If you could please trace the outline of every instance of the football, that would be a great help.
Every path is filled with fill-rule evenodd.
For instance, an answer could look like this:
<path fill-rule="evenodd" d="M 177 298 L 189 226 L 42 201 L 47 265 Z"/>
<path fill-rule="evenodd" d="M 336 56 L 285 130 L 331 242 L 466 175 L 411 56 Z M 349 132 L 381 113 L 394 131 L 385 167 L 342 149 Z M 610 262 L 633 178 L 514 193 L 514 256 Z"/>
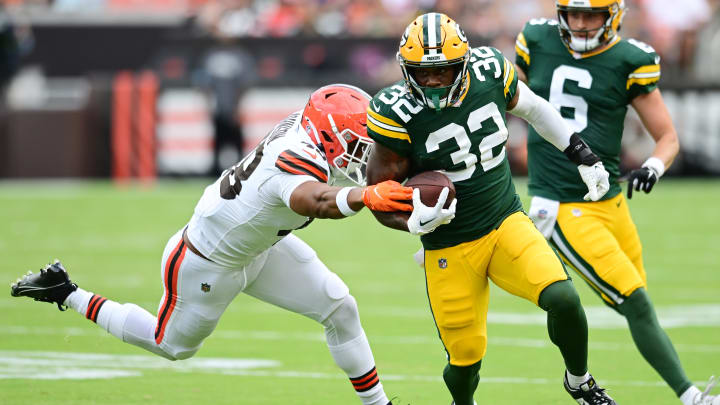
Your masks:
<path fill-rule="evenodd" d="M 451 180 L 445 175 L 436 171 L 425 171 L 414 176 L 407 180 L 405 186 L 420 189 L 420 198 L 423 204 L 431 207 L 435 205 L 443 188 L 448 186 L 449 190 L 448 196 L 443 208 L 449 208 L 450 205 L 455 196 L 455 189 Z"/>

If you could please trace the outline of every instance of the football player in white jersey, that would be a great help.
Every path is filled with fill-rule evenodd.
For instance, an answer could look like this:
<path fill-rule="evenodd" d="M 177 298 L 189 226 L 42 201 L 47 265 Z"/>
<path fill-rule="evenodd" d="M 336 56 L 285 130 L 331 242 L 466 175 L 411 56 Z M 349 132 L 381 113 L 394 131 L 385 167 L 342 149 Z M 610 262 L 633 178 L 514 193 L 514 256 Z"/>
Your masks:
<path fill-rule="evenodd" d="M 30 273 L 12 285 L 11 294 L 72 308 L 120 339 L 171 360 L 185 359 L 194 355 L 215 328 L 221 315 L 237 294 L 241 292 L 315 320 L 324 326 L 328 347 L 337 365 L 346 373 L 363 405 L 385 405 L 390 403 L 379 379 L 370 347 L 360 322 L 357 304 L 344 282 L 318 259 L 315 251 L 290 231 L 307 226 L 315 218 L 341 218 L 356 214 L 364 205 L 376 211 L 412 211 L 412 190 L 392 181 L 365 188 L 364 169 L 373 141 L 367 136 L 365 124 L 369 95 L 357 87 L 337 84 L 320 88 L 312 94 L 304 110 L 292 114 L 279 124 L 241 162 L 224 172 L 217 181 L 206 188 L 188 224 L 170 238 L 163 253 L 161 273 L 164 291 L 156 317 L 133 303 L 122 304 L 79 288 L 71 281 L 61 263 L 56 261 L 35 274 Z M 331 186 L 340 183 L 355 184 L 351 187 Z"/>

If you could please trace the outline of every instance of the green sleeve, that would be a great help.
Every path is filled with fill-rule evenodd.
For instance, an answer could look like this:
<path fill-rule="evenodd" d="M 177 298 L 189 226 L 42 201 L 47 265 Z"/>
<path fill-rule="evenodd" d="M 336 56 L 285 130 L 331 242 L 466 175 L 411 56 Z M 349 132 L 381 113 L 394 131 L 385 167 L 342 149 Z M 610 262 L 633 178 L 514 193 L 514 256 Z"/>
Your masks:
<path fill-rule="evenodd" d="M 367 135 L 376 142 L 390 149 L 396 153 L 403 156 L 408 156 L 411 152 L 411 140 L 406 128 L 398 122 L 402 122 L 392 111 L 391 106 L 379 99 L 377 94 L 371 102 L 367 110 Z"/>
<path fill-rule="evenodd" d="M 626 85 L 628 100 L 630 101 L 639 95 L 646 94 L 651 92 L 656 89 L 661 76 L 660 57 L 651 46 L 639 41 L 630 38 L 627 42 L 634 46 L 630 48 L 632 51 L 628 61 L 630 65 Z"/>

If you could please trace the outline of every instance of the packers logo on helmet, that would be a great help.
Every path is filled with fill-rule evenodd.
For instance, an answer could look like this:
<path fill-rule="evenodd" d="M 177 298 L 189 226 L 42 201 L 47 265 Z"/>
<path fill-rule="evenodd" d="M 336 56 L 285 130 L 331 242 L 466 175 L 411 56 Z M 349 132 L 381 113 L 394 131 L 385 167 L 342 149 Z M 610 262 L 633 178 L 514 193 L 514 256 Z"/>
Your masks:
<path fill-rule="evenodd" d="M 624 15 L 626 9 L 624 0 L 556 0 L 556 7 L 558 15 L 560 35 L 564 43 L 572 50 L 578 52 L 587 52 L 609 43 L 614 40 L 621 26 Z M 599 29 L 595 27 L 590 29 L 576 30 L 571 29 L 568 23 L 568 12 L 604 13 L 605 17 L 604 23 Z M 594 35 L 590 36 L 590 32 L 597 30 Z"/>
<path fill-rule="evenodd" d="M 466 37 L 457 23 L 446 15 L 441 13 L 427 13 L 416 18 L 406 29 L 401 39 L 397 56 L 407 88 L 420 104 L 439 110 L 457 102 L 464 90 L 470 48 Z M 454 69 L 453 81 L 449 86 L 435 87 L 420 86 L 414 75 L 417 69 L 432 68 L 449 67 Z"/>

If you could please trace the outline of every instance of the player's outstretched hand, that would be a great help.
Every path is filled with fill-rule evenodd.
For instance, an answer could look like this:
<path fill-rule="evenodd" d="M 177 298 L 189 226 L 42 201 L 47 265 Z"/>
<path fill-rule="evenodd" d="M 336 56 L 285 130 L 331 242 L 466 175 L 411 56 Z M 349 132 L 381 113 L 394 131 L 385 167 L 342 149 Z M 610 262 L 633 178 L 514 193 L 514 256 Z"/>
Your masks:
<path fill-rule="evenodd" d="M 447 209 L 443 208 L 447 199 L 449 191 L 449 187 L 444 187 L 439 196 L 435 206 L 429 207 L 423 204 L 420 198 L 420 190 L 416 188 L 413 191 L 412 197 L 413 205 L 413 209 L 407 223 L 409 232 L 415 235 L 423 235 L 433 231 L 439 226 L 450 222 L 455 217 L 456 205 L 457 201 L 455 198 Z"/>
<path fill-rule="evenodd" d="M 412 199 L 413 193 L 412 187 L 405 187 L 393 180 L 388 180 L 383 182 L 364 188 L 362 192 L 362 199 L 364 204 L 370 209 L 374 211 L 390 212 L 403 211 L 409 212 L 413 210 L 413 206 L 407 202 Z"/>
<path fill-rule="evenodd" d="M 632 170 L 628 176 L 628 180 L 627 195 L 628 199 L 632 198 L 633 189 L 637 191 L 643 190 L 646 194 L 650 192 L 657 181 L 658 177 L 655 171 L 648 167 L 641 167 L 643 168 Z"/>
<path fill-rule="evenodd" d="M 588 192 L 584 197 L 584 201 L 597 201 L 604 196 L 609 189 L 609 175 L 601 161 L 599 161 L 589 166 L 582 164 L 578 165 L 578 168 L 581 178 L 588 188 Z"/>

